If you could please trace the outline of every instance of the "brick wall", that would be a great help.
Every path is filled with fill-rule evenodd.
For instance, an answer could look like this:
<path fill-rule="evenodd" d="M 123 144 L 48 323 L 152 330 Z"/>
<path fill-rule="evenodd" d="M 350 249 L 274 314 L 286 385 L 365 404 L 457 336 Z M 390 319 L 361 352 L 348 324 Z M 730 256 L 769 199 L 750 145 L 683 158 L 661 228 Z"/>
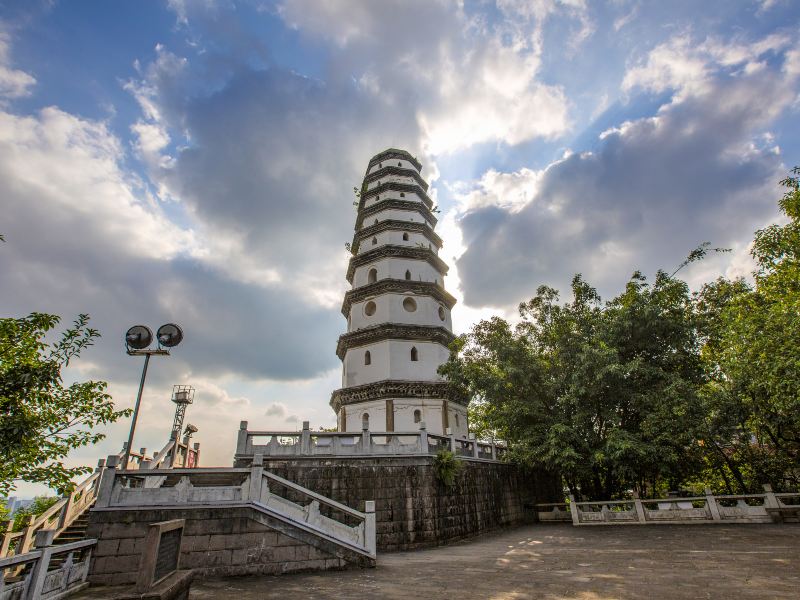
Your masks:
<path fill-rule="evenodd" d="M 534 520 L 532 505 L 537 502 L 560 501 L 562 497 L 556 479 L 541 473 L 525 472 L 513 465 L 483 462 L 464 461 L 465 468 L 453 487 L 448 489 L 437 479 L 432 457 L 386 458 L 307 458 L 275 459 L 267 457 L 264 462 L 265 468 L 280 476 L 358 510 L 363 510 L 365 500 L 376 500 L 377 551 L 406 550 L 440 545 L 502 527 Z"/>

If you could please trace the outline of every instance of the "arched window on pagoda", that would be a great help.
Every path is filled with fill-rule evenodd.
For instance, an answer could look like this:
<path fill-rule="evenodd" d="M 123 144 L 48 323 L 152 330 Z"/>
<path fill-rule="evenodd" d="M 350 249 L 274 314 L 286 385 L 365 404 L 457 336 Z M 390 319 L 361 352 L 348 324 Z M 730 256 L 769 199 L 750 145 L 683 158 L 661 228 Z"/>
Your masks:
<path fill-rule="evenodd" d="M 366 351 L 364 355 L 364 365 L 370 365 L 371 363 L 371 355 L 370 351 Z"/>
<path fill-rule="evenodd" d="M 405 279 L 407 280 L 411 280 L 411 274 L 410 270 L 406 270 L 405 275 Z"/>
<path fill-rule="evenodd" d="M 410 353 L 411 362 L 412 361 L 418 361 L 418 351 L 416 347 L 412 347 Z"/>
<path fill-rule="evenodd" d="M 377 268 L 373 268 L 369 270 L 368 275 L 368 283 L 373 283 L 377 282 Z"/>

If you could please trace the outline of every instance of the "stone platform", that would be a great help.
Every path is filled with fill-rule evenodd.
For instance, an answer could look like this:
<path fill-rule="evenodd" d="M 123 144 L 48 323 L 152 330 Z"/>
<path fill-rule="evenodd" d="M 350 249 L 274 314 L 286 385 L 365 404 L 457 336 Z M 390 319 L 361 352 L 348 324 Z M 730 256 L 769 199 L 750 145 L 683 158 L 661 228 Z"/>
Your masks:
<path fill-rule="evenodd" d="M 189 600 L 228 598 L 243 600 L 300 597 L 310 600 L 361 600 L 365 598 L 406 599 L 412 597 L 430 600 L 460 598 L 504 600 L 558 599 L 583 600 L 627 599 L 674 600 L 723 599 L 797 599 L 800 595 L 800 525 L 712 525 L 617 528 L 575 528 L 569 525 L 537 525 L 517 528 L 441 548 L 381 555 L 376 569 L 357 571 L 198 581 L 193 587 Z"/>
<path fill-rule="evenodd" d="M 438 480 L 432 456 L 385 457 L 373 458 L 366 456 L 340 457 L 271 457 L 264 456 L 264 469 L 348 506 L 363 506 L 365 501 L 374 499 L 376 509 L 377 547 L 378 553 L 425 548 L 446 544 L 500 528 L 519 525 L 535 519 L 534 504 L 562 499 L 556 478 L 534 471 L 525 471 L 514 465 L 496 461 L 463 459 L 463 472 L 449 489 Z"/>

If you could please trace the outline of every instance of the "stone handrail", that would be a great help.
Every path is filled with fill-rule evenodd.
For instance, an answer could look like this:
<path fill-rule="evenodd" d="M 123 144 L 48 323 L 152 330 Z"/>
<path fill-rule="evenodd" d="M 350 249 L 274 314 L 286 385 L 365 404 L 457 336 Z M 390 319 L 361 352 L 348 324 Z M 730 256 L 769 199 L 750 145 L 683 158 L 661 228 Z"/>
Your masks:
<path fill-rule="evenodd" d="M 44 600 L 62 598 L 87 586 L 86 580 L 91 560 L 91 551 L 98 541 L 93 539 L 74 542 L 58 546 L 52 544 L 56 531 L 43 529 L 36 532 L 35 541 L 35 550 L 0 559 L 0 600 L 9 600 L 21 598 L 28 600 Z M 32 568 L 28 569 L 24 577 L 16 581 L 6 583 L 5 578 L 6 569 L 17 576 L 27 564 L 32 564 Z M 52 556 L 67 554 L 60 567 L 50 570 Z M 79 561 L 74 560 L 76 553 L 83 555 Z"/>
<path fill-rule="evenodd" d="M 35 535 L 42 530 L 54 530 L 56 536 L 62 532 L 94 502 L 97 494 L 100 473 L 105 461 L 100 460 L 95 471 L 91 474 L 70 493 L 62 497 L 50 507 L 38 516 L 30 516 L 21 531 L 12 532 L 13 519 L 7 523 L 0 539 L 0 558 L 26 553 L 32 548 Z"/>
<path fill-rule="evenodd" d="M 704 496 L 688 497 L 674 497 L 655 499 L 640 499 L 636 494 L 631 500 L 576 502 L 571 494 L 569 503 L 555 503 L 535 506 L 538 521 L 571 521 L 575 526 L 592 525 L 723 523 L 768 523 L 776 521 L 800 519 L 800 493 L 774 493 L 769 485 L 764 485 L 764 494 L 714 495 L 707 489 Z M 569 513 L 570 519 L 564 517 Z"/>
<path fill-rule="evenodd" d="M 366 502 L 365 512 L 358 511 L 264 470 L 262 454 L 256 454 L 248 468 L 215 468 L 116 470 L 117 461 L 110 457 L 103 474 L 95 510 L 142 510 L 155 508 L 248 507 L 266 513 L 374 559 L 376 548 L 375 509 L 373 500 Z M 329 516 L 336 513 L 344 515 L 342 521 Z M 304 505 L 297 502 L 298 497 L 308 502 Z M 276 493 L 281 487 L 289 493 Z M 321 506 L 325 507 L 325 515 L 320 510 Z"/>
<path fill-rule="evenodd" d="M 472 435 L 468 438 L 458 438 L 452 434 L 442 436 L 428 433 L 423 421 L 418 431 L 372 431 L 365 429 L 360 432 L 312 432 L 309 427 L 309 422 L 304 421 L 302 430 L 293 432 L 248 430 L 248 421 L 241 421 L 237 439 L 236 460 L 248 462 L 256 454 L 272 457 L 356 456 L 360 457 L 383 456 L 435 455 L 439 450 L 450 450 L 458 457 L 471 460 L 499 461 L 506 452 L 505 446 L 496 442 L 485 442 L 477 440 Z"/>

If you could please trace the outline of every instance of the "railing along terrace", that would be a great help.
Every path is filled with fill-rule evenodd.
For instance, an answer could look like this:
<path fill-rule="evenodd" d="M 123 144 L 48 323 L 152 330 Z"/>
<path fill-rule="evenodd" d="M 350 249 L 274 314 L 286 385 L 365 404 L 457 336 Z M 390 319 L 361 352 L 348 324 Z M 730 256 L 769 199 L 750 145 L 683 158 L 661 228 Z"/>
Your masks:
<path fill-rule="evenodd" d="M 178 469 L 116 470 L 117 461 L 109 457 L 94 510 L 142 510 L 154 508 L 182 509 L 208 507 L 248 507 L 269 514 L 277 514 L 299 526 L 364 554 L 375 557 L 376 541 L 374 501 L 366 501 L 365 512 L 360 512 L 267 471 L 263 467 L 263 456 L 257 453 L 253 457 L 251 466 L 246 468 L 192 468 Z"/>
<path fill-rule="evenodd" d="M 448 430 L 447 436 L 428 433 L 424 422 L 420 423 L 420 429 L 416 431 L 372 431 L 364 428 L 361 433 L 351 432 L 311 432 L 308 421 L 303 422 L 303 430 L 293 432 L 248 430 L 248 421 L 242 421 L 238 432 L 236 459 L 248 459 L 257 453 L 269 457 L 357 456 L 355 457 L 433 455 L 442 450 L 449 450 L 461 458 L 473 460 L 500 461 L 507 451 L 505 445 L 495 442 L 483 442 L 475 439 L 471 433 L 469 438 L 458 438 Z"/>
<path fill-rule="evenodd" d="M 768 523 L 778 521 L 800 521 L 800 493 L 774 493 L 770 485 L 764 485 L 764 494 L 714 495 L 707 489 L 704 496 L 688 497 L 673 497 L 657 499 L 641 499 L 636 495 L 630 500 L 576 502 L 571 494 L 569 503 L 537 504 L 535 508 L 539 521 L 564 521 L 571 520 L 574 525 L 672 524 L 711 523 Z"/>
<path fill-rule="evenodd" d="M 53 529 L 57 537 L 94 503 L 98 492 L 100 474 L 107 460 L 99 459 L 97 468 L 71 492 L 61 497 L 50 507 L 40 515 L 28 517 L 19 531 L 13 531 L 13 519 L 5 523 L 0 530 L 0 558 L 27 553 L 33 546 L 33 541 L 37 531 Z M 153 458 L 147 457 L 147 448 L 142 448 L 138 451 L 131 451 L 129 455 L 128 470 L 150 470 L 156 468 L 171 468 L 175 461 L 172 451 L 176 442 L 172 440 L 165 445 L 160 453 L 154 453 Z M 118 463 L 125 454 L 125 443 L 122 450 L 115 456 Z M 198 444 L 195 444 L 194 452 L 199 452 Z M 185 449 L 190 450 L 186 444 L 181 444 Z"/>
<path fill-rule="evenodd" d="M 35 538 L 35 550 L 0 559 L 0 600 L 53 600 L 62 598 L 88 585 L 86 581 L 91 560 L 91 552 L 98 540 L 83 540 L 62 545 L 54 546 L 53 541 L 56 531 L 51 529 L 37 531 Z M 59 566 L 54 566 L 52 558 L 67 555 Z"/>

